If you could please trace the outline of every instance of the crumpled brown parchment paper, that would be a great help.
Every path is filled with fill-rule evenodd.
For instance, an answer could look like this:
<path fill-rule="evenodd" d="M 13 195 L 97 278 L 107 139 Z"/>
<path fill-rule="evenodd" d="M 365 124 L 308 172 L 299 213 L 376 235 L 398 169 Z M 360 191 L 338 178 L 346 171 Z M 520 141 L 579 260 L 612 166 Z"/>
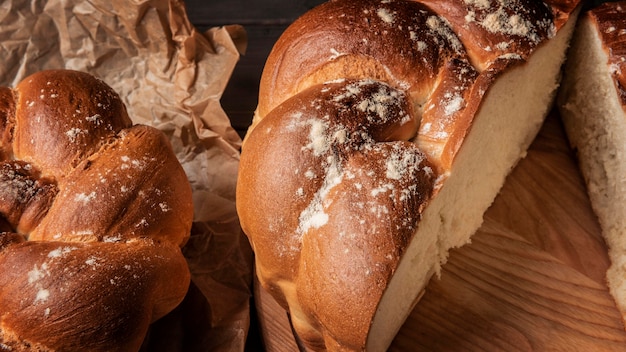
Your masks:
<path fill-rule="evenodd" d="M 235 190 L 241 140 L 220 105 L 220 98 L 245 44 L 245 32 L 238 26 L 214 28 L 204 33 L 198 32 L 189 21 L 182 0 L 5 0 L 0 3 L 0 85 L 13 86 L 28 75 L 42 69 L 65 68 L 89 72 L 101 78 L 115 89 L 123 99 L 134 122 L 155 126 L 168 135 L 192 185 L 195 211 L 192 235 L 184 251 L 192 273 L 192 284 L 189 293 L 179 308 L 152 326 L 142 350 L 149 351 L 243 351 L 248 331 L 252 274 L 252 253 L 240 227 L 235 206 Z"/>

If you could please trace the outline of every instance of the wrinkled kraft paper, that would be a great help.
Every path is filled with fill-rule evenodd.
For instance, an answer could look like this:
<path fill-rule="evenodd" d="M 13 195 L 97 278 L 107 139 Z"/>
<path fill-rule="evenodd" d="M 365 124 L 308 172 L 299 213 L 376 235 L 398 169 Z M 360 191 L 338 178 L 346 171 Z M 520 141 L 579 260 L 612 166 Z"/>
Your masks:
<path fill-rule="evenodd" d="M 0 3 L 0 85 L 13 86 L 28 75 L 42 69 L 65 68 L 89 72 L 101 78 L 115 89 L 123 99 L 134 122 L 155 126 L 168 135 L 192 185 L 195 215 L 191 238 L 184 251 L 192 273 L 192 285 L 184 302 L 173 312 L 152 326 L 142 350 L 147 351 L 243 351 L 249 327 L 252 268 L 252 253 L 240 227 L 235 206 L 235 190 L 241 140 L 232 127 L 219 101 L 241 52 L 245 49 L 245 31 L 239 26 L 218 27 L 201 34 L 190 24 L 182 0 L 5 0 Z"/>

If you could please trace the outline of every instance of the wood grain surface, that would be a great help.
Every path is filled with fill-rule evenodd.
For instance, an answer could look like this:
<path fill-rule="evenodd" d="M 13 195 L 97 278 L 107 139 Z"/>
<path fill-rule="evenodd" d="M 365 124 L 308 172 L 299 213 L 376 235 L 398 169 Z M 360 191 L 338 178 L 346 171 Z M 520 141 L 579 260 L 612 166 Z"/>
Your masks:
<path fill-rule="evenodd" d="M 558 115 L 554 111 L 548 118 L 525 158 L 515 167 L 494 203 L 484 216 L 484 224 L 472 238 L 471 244 L 452 250 L 439 278 L 432 278 L 423 296 L 393 342 L 390 351 L 626 351 L 626 331 L 603 279 L 609 262 L 597 221 L 590 207 L 584 184 L 577 167 L 573 152 L 569 147 Z M 267 293 L 257 286 L 257 307 L 263 339 L 267 351 L 298 351 L 296 341 L 291 331 L 286 314 Z"/>

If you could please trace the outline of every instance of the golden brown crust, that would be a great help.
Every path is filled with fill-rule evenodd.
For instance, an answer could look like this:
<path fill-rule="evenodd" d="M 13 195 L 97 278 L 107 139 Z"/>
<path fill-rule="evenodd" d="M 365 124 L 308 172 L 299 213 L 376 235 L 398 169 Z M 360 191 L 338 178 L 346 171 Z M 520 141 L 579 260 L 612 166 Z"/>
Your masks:
<path fill-rule="evenodd" d="M 618 94 L 621 100 L 622 105 L 626 105 L 626 31 L 621 28 L 626 28 L 626 1 L 613 2 L 605 3 L 589 11 L 585 14 L 592 22 L 596 27 L 599 35 L 602 41 L 609 60 L 608 64 L 611 70 Z"/>
<path fill-rule="evenodd" d="M 154 127 L 133 125 L 119 96 L 105 83 L 88 74 L 74 71 L 55 70 L 36 73 L 19 83 L 15 89 L 0 88 L 0 122 L 3 157 L 0 161 L 0 219 L 3 226 L 0 237 L 0 346 L 8 346 L 12 351 L 53 350 L 133 351 L 139 349 L 149 324 L 175 308 L 184 298 L 190 279 L 189 270 L 181 251 L 190 234 L 193 212 L 190 184 L 165 135 Z"/>
<path fill-rule="evenodd" d="M 49 175 L 60 178 L 85 157 L 91 155 L 112 135 L 124 128 L 130 127 L 132 123 L 119 96 L 107 84 L 92 76 L 81 72 L 49 70 L 39 72 L 23 80 L 16 86 L 15 91 L 17 96 L 15 124 L 13 135 L 13 149 L 15 158 L 36 164 Z"/>
<path fill-rule="evenodd" d="M 0 87 L 0 160 L 4 160 L 12 155 L 11 145 L 12 129 L 14 125 L 15 107 L 15 96 L 14 98 L 13 90 L 7 87 Z"/>
<path fill-rule="evenodd" d="M 526 59 L 538 45 L 548 38 L 552 37 L 563 23 L 556 23 L 554 19 L 556 9 L 551 8 L 547 2 L 535 1 L 498 1 L 494 2 L 486 0 L 452 1 L 422 0 L 426 4 L 441 16 L 445 18 L 468 52 L 472 62 L 480 71 L 486 69 L 494 62 L 500 58 L 515 58 Z"/>
<path fill-rule="evenodd" d="M 421 126 L 418 143 L 440 168 L 449 168 L 461 142 L 465 136 L 482 97 L 496 76 L 511 66 L 523 63 L 534 50 L 558 31 L 567 19 L 565 12 L 574 8 L 578 1 L 562 1 L 554 3 L 518 0 L 509 2 L 471 1 L 390 1 L 364 0 L 354 2 L 330 1 L 303 15 L 288 28 L 272 49 L 261 78 L 258 107 L 252 127 L 280 103 L 310 86 L 341 78 L 354 79 L 377 79 L 407 91 L 415 102 L 416 113 L 426 120 Z"/>
<path fill-rule="evenodd" d="M 554 24 L 557 31 L 561 29 L 568 21 L 572 13 L 574 13 L 581 3 L 580 1 L 576 0 L 546 0 L 544 1 L 548 6 L 551 11 L 552 11 Z"/>
<path fill-rule="evenodd" d="M 287 29 L 272 49 L 261 78 L 259 102 L 253 123 L 246 136 L 242 151 L 237 192 L 237 206 L 243 228 L 253 245 L 260 283 L 289 311 L 293 324 L 300 338 L 315 348 L 362 350 L 380 299 L 419 223 L 422 210 L 442 186 L 485 98 L 499 76 L 525 63 L 534 51 L 554 36 L 566 23 L 580 1 L 488 0 L 417 1 L 401 0 L 331 0 L 306 13 Z M 414 168 L 404 165 L 407 179 L 390 181 L 388 167 L 395 160 L 409 161 Z M 377 89 L 382 89 L 395 107 L 365 103 L 373 100 Z M 379 117 L 370 119 L 359 108 L 382 106 Z"/>
<path fill-rule="evenodd" d="M 355 79 L 370 78 L 385 81 L 396 87 L 402 86 L 413 94 L 426 95 L 430 91 L 440 68 L 448 57 L 463 57 L 465 52 L 460 42 L 433 12 L 418 2 L 404 1 L 394 2 L 381 6 L 380 1 L 362 1 L 354 2 L 330 1 L 305 14 L 290 26 L 273 48 L 262 76 L 258 110 L 260 116 L 264 116 L 282 101 L 308 86 L 339 78 Z M 324 66 L 330 66 L 327 72 L 335 77 L 322 76 L 318 73 Z M 306 80 L 312 75 L 317 75 L 310 81 Z"/>
<path fill-rule="evenodd" d="M 21 161 L 11 160 L 0 163 L 0 206 L 0 213 L 8 222 L 12 228 L 22 233 L 29 233 L 35 228 L 46 215 L 58 191 L 55 182 L 49 179 L 39 177 L 37 170 L 33 169 L 31 165 Z"/>
<path fill-rule="evenodd" d="M 25 242 L 11 246 L 0 252 L 0 267 L 4 269 L 0 279 L 1 290 L 0 305 L 3 309 L 0 322 L 0 341 L 10 347 L 38 345 L 57 351 L 85 350 L 100 351 L 126 351 L 139 350 L 149 324 L 174 308 L 188 288 L 170 283 L 188 280 L 189 274 L 186 263 L 178 246 L 146 240 L 136 240 L 126 243 L 111 243 Z"/>
<path fill-rule="evenodd" d="M 30 235 L 30 240 L 103 241 L 125 241 L 138 237 L 148 237 L 169 242 L 181 246 L 185 244 L 190 232 L 190 215 L 193 211 L 190 200 L 190 189 L 183 171 L 171 150 L 169 142 L 161 132 L 151 127 L 138 125 L 124 130 L 121 134 L 79 164 L 59 182 L 59 193 L 44 220 Z M 168 177 L 163 177 L 162 173 L 167 173 Z"/>
<path fill-rule="evenodd" d="M 18 243 L 24 242 L 25 238 L 19 234 L 10 232 L 11 228 L 9 223 L 2 218 L 0 218 L 0 229 L 2 230 L 0 233 L 0 252 L 6 247 L 13 244 Z"/>
<path fill-rule="evenodd" d="M 241 156 L 237 207 L 246 233 L 253 234 L 251 240 L 257 254 L 257 270 L 263 283 L 274 292 L 281 292 L 281 282 L 294 282 L 297 287 L 309 287 L 298 292 L 302 311 L 315 315 L 332 334 L 355 346 L 364 340 L 369 328 L 368 317 L 373 315 L 377 301 L 371 298 L 381 295 L 419 221 L 421 210 L 430 197 L 436 176 L 424 153 L 415 144 L 405 141 L 416 132 L 416 121 L 409 115 L 412 108 L 405 94 L 379 81 L 367 80 L 346 80 L 312 87 L 284 102 L 261 121 L 247 143 L 256 147 Z M 316 276 L 333 279 L 322 281 L 323 285 L 308 285 Z M 288 299 L 279 294 L 278 298 L 285 306 Z M 335 324 L 346 319 L 352 319 L 351 324 Z M 360 314 L 355 315 L 352 309 L 357 306 Z M 302 322 L 294 315 L 294 324 Z M 353 248 L 369 248 L 359 252 Z"/>

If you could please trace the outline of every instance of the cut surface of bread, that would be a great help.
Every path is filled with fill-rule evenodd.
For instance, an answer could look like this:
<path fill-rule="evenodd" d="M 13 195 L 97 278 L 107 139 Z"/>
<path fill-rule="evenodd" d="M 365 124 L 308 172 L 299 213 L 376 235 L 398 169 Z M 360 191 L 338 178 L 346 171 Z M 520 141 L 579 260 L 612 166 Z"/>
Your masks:
<path fill-rule="evenodd" d="M 626 322 L 626 177 L 626 115 L 624 111 L 625 103 L 622 83 L 623 77 L 622 69 L 626 58 L 625 52 L 626 30 L 626 1 L 614 3 L 606 3 L 582 16 L 575 33 L 565 70 L 563 84 L 558 96 L 558 105 L 570 143 L 577 152 L 580 169 L 585 179 L 592 206 L 597 216 L 609 249 L 609 255 L 612 263 L 607 273 L 607 283 Z"/>
<path fill-rule="evenodd" d="M 439 192 L 425 209 L 416 234 L 383 296 L 372 324 L 367 350 L 384 351 L 408 315 L 416 299 L 415 293 L 424 289 L 431 275 L 439 270 L 439 266 L 445 263 L 449 249 L 466 244 L 482 223 L 484 213 L 491 204 L 504 182 L 507 175 L 520 159 L 524 157 L 529 146 L 539 130 L 547 113 L 551 108 L 560 77 L 560 69 L 574 25 L 573 20 L 547 45 L 538 49 L 524 65 L 516 67 L 501 75 L 489 90 L 473 122 L 472 128 L 458 154 L 447 179 Z"/>
<path fill-rule="evenodd" d="M 577 13 L 577 2 L 544 3 L 535 1 L 495 2 L 457 1 L 337 1 L 325 3 L 303 16 L 290 27 L 273 48 L 262 76 L 258 110 L 243 145 L 237 192 L 237 205 L 242 226 L 254 247 L 258 280 L 290 314 L 293 326 L 300 339 L 314 350 L 386 350 L 430 280 L 447 260 L 449 249 L 467 244 L 508 175 L 533 140 L 553 102 L 565 54 Z"/>

